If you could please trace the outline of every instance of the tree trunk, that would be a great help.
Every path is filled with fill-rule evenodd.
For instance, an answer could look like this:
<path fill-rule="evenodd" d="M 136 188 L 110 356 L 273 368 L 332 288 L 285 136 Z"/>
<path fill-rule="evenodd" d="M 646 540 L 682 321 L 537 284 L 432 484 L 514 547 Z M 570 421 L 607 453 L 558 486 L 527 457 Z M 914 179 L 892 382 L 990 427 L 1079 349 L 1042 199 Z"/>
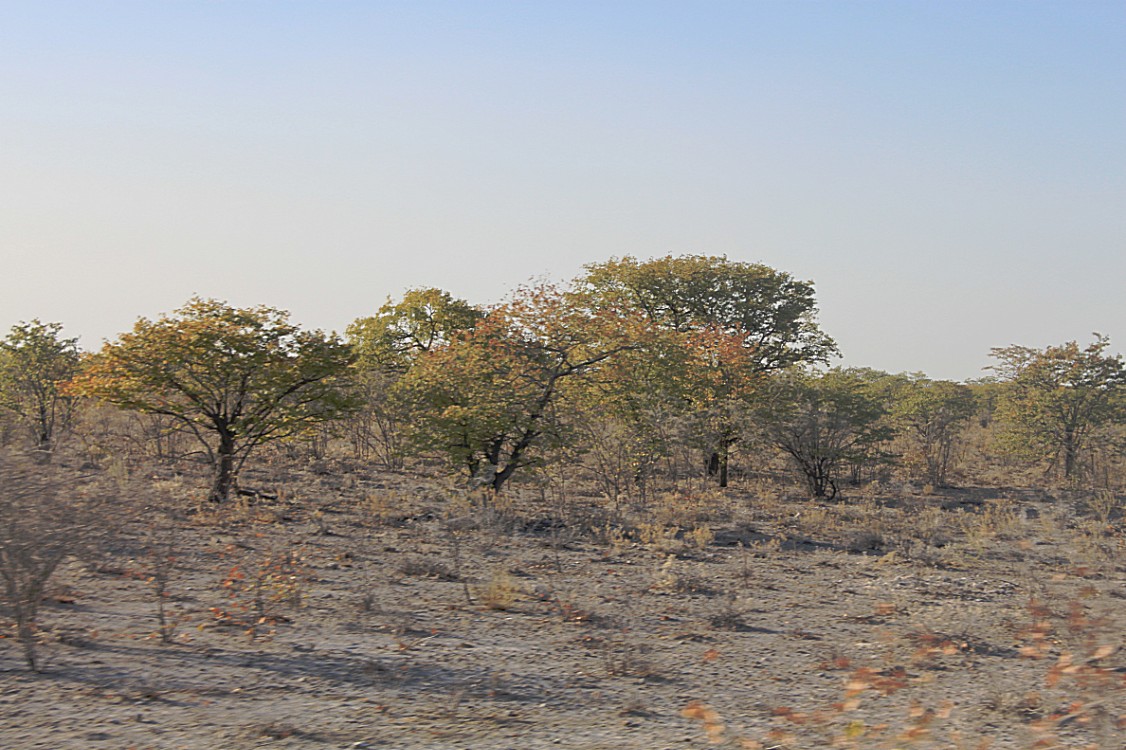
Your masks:
<path fill-rule="evenodd" d="M 1070 428 L 1065 431 L 1064 442 L 1064 475 L 1066 479 L 1070 480 L 1075 478 L 1077 468 L 1079 451 L 1078 444 L 1078 439 L 1074 431 Z"/>
<path fill-rule="evenodd" d="M 38 408 L 38 412 L 35 429 L 36 436 L 37 450 L 44 453 L 48 453 L 53 450 L 52 419 L 46 405 L 41 402 Z"/>
<path fill-rule="evenodd" d="M 41 667 L 36 646 L 36 634 L 34 614 L 23 612 L 17 612 L 17 637 L 23 649 L 25 662 L 30 670 L 34 672 L 39 672 Z"/>
<path fill-rule="evenodd" d="M 37 446 L 36 447 L 37 451 L 44 453 L 50 453 L 53 449 L 52 436 L 49 430 L 44 429 L 39 431 L 36 437 Z"/>
<path fill-rule="evenodd" d="M 508 464 L 503 470 L 495 472 L 492 483 L 492 487 L 495 493 L 499 494 L 501 491 L 505 483 L 512 474 L 515 467 L 511 464 Z"/>
<path fill-rule="evenodd" d="M 709 456 L 707 471 L 708 475 L 718 477 L 718 486 L 725 489 L 728 485 L 728 472 L 730 452 L 731 446 L 735 444 L 736 440 L 729 438 L 722 438 L 716 448 Z"/>
<path fill-rule="evenodd" d="M 219 446 L 216 454 L 216 458 L 214 482 L 210 498 L 212 502 L 222 503 L 227 501 L 234 484 L 235 446 L 234 436 L 228 430 L 221 430 Z"/>
<path fill-rule="evenodd" d="M 838 493 L 838 489 L 833 477 L 833 467 L 822 460 L 814 459 L 807 462 L 802 462 L 802 470 L 805 475 L 808 488 L 813 498 L 817 500 L 834 499 Z"/>

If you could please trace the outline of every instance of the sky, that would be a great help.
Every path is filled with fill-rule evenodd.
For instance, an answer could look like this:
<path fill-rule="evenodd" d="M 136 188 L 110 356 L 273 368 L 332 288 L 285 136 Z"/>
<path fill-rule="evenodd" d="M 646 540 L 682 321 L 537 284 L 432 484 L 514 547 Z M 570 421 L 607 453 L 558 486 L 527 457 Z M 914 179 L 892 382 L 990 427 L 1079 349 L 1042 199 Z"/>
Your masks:
<path fill-rule="evenodd" d="M 139 0 L 0 2 L 0 331 L 22 320 L 58 321 L 88 349 L 197 295 L 288 310 L 304 326 L 338 331 L 413 287 L 437 287 L 479 304 L 494 303 L 533 278 L 566 281 L 610 257 L 703 254 L 765 264 L 816 285 L 820 325 L 838 341 L 845 365 L 963 380 L 984 376 L 990 348 L 1015 344 L 1040 347 L 1106 334 L 1114 352 L 1126 350 L 1126 2 L 1072 0 L 832 0 L 535 1 Z"/>

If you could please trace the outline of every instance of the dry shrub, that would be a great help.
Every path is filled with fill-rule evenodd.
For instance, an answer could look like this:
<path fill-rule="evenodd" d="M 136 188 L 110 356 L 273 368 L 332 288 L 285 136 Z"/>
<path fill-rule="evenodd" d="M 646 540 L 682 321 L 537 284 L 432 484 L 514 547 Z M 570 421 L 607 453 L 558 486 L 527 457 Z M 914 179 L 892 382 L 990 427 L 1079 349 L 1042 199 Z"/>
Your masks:
<path fill-rule="evenodd" d="M 883 535 L 877 531 L 866 529 L 858 529 L 849 534 L 845 546 L 849 552 L 858 554 L 876 552 L 882 552 L 886 545 L 886 541 Z"/>
<path fill-rule="evenodd" d="M 715 630 L 738 631 L 746 628 L 745 613 L 745 608 L 733 592 L 729 592 L 721 601 L 717 608 L 708 618 L 708 625 Z"/>
<path fill-rule="evenodd" d="M 754 498 L 754 504 L 758 507 L 767 507 L 782 503 L 785 493 L 785 486 L 779 482 L 769 478 L 761 477 L 754 482 L 751 492 Z"/>
<path fill-rule="evenodd" d="M 711 595 L 716 592 L 704 579 L 684 570 L 678 563 L 676 555 L 670 554 L 655 572 L 651 590 L 668 594 L 694 594 Z"/>
<path fill-rule="evenodd" d="M 157 633 L 162 643 L 167 645 L 174 642 L 179 625 L 187 619 L 186 613 L 171 606 L 171 584 L 180 563 L 178 557 L 179 537 L 174 518 L 163 524 L 155 520 L 150 523 L 145 541 L 144 556 L 146 570 L 144 574 L 145 581 L 149 585 L 154 598 L 155 612 L 158 628 Z"/>
<path fill-rule="evenodd" d="M 637 530 L 638 541 L 643 545 L 654 549 L 659 552 L 666 553 L 676 552 L 681 549 L 683 545 L 677 539 L 680 529 L 676 526 L 669 526 L 659 523 L 641 523 Z"/>
<path fill-rule="evenodd" d="M 802 509 L 797 516 L 798 528 L 801 534 L 816 538 L 822 538 L 834 536 L 841 529 L 842 521 L 838 509 L 820 505 L 811 505 Z"/>
<path fill-rule="evenodd" d="M 596 543 L 609 547 L 610 554 L 621 554 L 628 550 L 632 544 L 629 533 L 621 526 L 608 523 L 604 525 L 593 529 L 593 536 Z"/>
<path fill-rule="evenodd" d="M 968 546 L 981 553 L 990 545 L 998 541 L 1014 539 L 1023 536 L 1024 528 L 1024 517 L 1015 501 L 1007 499 L 988 500 L 980 513 L 962 513 L 955 517 Z"/>
<path fill-rule="evenodd" d="M 197 495 L 196 504 L 190 515 L 191 522 L 195 525 L 207 527 L 233 528 L 255 524 L 279 524 L 285 516 L 284 509 L 263 504 L 256 498 L 248 495 L 233 493 L 227 502 L 219 504 L 209 501 L 201 494 Z M 284 500 L 284 492 L 279 492 L 278 501 Z"/>
<path fill-rule="evenodd" d="M 1114 520 L 1122 516 L 1124 502 L 1115 492 L 1105 489 L 1099 489 L 1092 492 L 1084 501 L 1086 508 L 1102 526 L 1109 527 Z"/>
<path fill-rule="evenodd" d="M 659 668 L 645 655 L 652 650 L 650 646 L 623 637 L 607 639 L 601 643 L 603 662 L 607 674 L 616 677 L 632 677 L 644 679 L 656 678 L 660 676 Z"/>
<path fill-rule="evenodd" d="M 88 551 L 107 524 L 98 524 L 96 512 L 103 502 L 104 492 L 93 477 L 12 453 L 0 453 L 0 579 L 3 585 L 0 594 L 7 615 L 13 618 L 16 636 L 29 669 L 39 671 L 41 664 L 36 646 L 39 635 L 39 609 L 49 580 L 65 558 Z"/>
<path fill-rule="evenodd" d="M 723 492 L 713 489 L 681 489 L 676 491 L 656 494 L 647 510 L 652 523 L 668 527 L 693 528 L 710 521 L 731 516 L 731 502 Z"/>
<path fill-rule="evenodd" d="M 272 635 L 277 624 L 289 620 L 281 612 L 295 610 L 301 606 L 305 585 L 309 577 L 302 551 L 283 542 L 267 543 L 261 550 L 244 545 L 229 545 L 225 552 L 231 563 L 221 582 L 221 587 L 227 594 L 226 606 L 211 608 L 216 624 L 241 628 L 252 642 L 262 635 Z"/>
<path fill-rule="evenodd" d="M 414 555 L 406 558 L 399 564 L 398 569 L 404 576 L 423 578 L 430 578 L 442 581 L 456 582 L 462 580 L 462 576 L 457 571 L 452 569 L 441 560 L 433 556 Z"/>
<path fill-rule="evenodd" d="M 375 526 L 383 526 L 394 522 L 397 514 L 401 512 L 404 505 L 403 499 L 397 491 L 384 491 L 370 491 L 364 494 L 360 502 L 360 509 L 365 519 Z"/>
<path fill-rule="evenodd" d="M 503 569 L 494 571 L 489 580 L 478 592 L 478 596 L 482 605 L 491 610 L 505 611 L 511 609 L 521 592 L 519 586 L 509 572 Z"/>
<path fill-rule="evenodd" d="M 715 539 L 715 535 L 709 526 L 699 526 L 685 533 L 684 536 L 686 543 L 697 550 L 702 551 L 708 547 Z"/>

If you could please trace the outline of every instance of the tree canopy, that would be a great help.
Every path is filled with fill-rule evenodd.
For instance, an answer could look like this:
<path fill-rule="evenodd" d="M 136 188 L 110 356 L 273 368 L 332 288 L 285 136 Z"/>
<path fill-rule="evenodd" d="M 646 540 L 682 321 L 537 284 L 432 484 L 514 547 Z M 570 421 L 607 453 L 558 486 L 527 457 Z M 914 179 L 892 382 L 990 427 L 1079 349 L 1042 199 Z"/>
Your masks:
<path fill-rule="evenodd" d="M 897 379 L 892 401 L 892 411 L 895 422 L 904 429 L 915 445 L 926 469 L 926 480 L 934 486 L 945 486 L 952 461 L 955 440 L 977 409 L 977 400 L 969 386 L 951 381 L 935 380 L 916 374 Z"/>
<path fill-rule="evenodd" d="M 61 387 L 76 373 L 79 362 L 77 339 L 61 337 L 62 325 L 58 323 L 43 323 L 37 319 L 15 325 L 0 343 L 0 406 L 14 413 L 22 424 L 32 432 L 38 450 L 50 451 L 54 446 L 59 430 L 69 426 L 74 413 L 74 399 L 62 392 Z"/>
<path fill-rule="evenodd" d="M 567 381 L 587 374 L 617 354 L 637 346 L 630 322 L 610 307 L 592 311 L 579 304 L 575 297 L 547 284 L 518 290 L 508 302 L 490 311 L 475 327 L 454 337 L 449 344 L 423 354 L 402 381 L 417 405 L 416 440 L 422 446 L 438 450 L 498 492 L 516 471 L 537 461 L 537 451 L 544 442 L 558 437 L 560 424 L 555 413 Z"/>
<path fill-rule="evenodd" d="M 373 316 L 357 319 L 347 329 L 347 337 L 362 367 L 404 371 L 414 357 L 448 344 L 457 333 L 471 329 L 484 317 L 484 313 L 477 307 L 442 290 L 433 288 L 410 289 L 397 304 L 389 300 Z"/>
<path fill-rule="evenodd" d="M 799 364 L 822 363 L 837 350 L 833 340 L 817 326 L 813 285 L 764 265 L 732 261 L 723 256 L 684 255 L 641 261 L 629 256 L 589 266 L 579 285 L 593 307 L 613 305 L 634 311 L 668 333 L 686 356 L 668 356 L 669 338 L 658 339 L 665 351 L 660 359 L 678 369 L 659 378 L 665 384 L 677 384 L 668 396 L 681 400 L 707 447 L 709 472 L 718 476 L 720 486 L 727 486 L 730 451 L 743 433 L 741 416 L 753 402 L 767 375 Z"/>
<path fill-rule="evenodd" d="M 764 265 L 729 260 L 723 256 L 684 255 L 641 261 L 629 256 L 587 266 L 581 285 L 601 304 L 630 305 L 640 310 L 656 324 L 681 333 L 709 331 L 735 337 L 749 362 L 759 371 L 779 370 L 794 364 L 824 361 L 837 350 L 833 340 L 817 326 L 815 295 L 812 283 L 796 280 L 790 275 Z"/>
<path fill-rule="evenodd" d="M 268 307 L 234 308 L 219 300 L 194 298 L 178 310 L 155 321 L 142 318 L 115 342 L 108 342 L 87 364 L 71 385 L 71 392 L 96 397 L 119 406 L 171 417 L 193 433 L 204 448 L 215 471 L 211 497 L 218 501 L 226 499 L 247 456 L 262 443 L 295 435 L 316 423 L 337 417 L 354 405 L 341 380 L 352 360 L 350 349 L 334 335 L 305 331 L 290 323 L 286 312 Z"/>
<path fill-rule="evenodd" d="M 834 369 L 824 373 L 790 371 L 775 378 L 766 397 L 758 404 L 757 417 L 769 440 L 782 450 L 802 475 L 812 496 L 816 498 L 835 497 L 838 492 L 837 480 L 841 466 L 847 462 L 865 459 L 873 448 L 891 437 L 891 430 L 882 421 L 886 413 L 885 399 L 879 384 L 863 370 Z"/>
<path fill-rule="evenodd" d="M 1094 342 L 1082 348 L 1074 341 L 1040 350 L 1022 346 L 994 348 L 991 355 L 999 362 L 993 367 L 1007 387 L 1002 390 L 998 415 L 1009 427 L 1010 446 L 1051 458 L 1066 479 L 1075 479 L 1079 471 L 1082 454 L 1095 430 L 1123 413 L 1122 395 L 1126 386 L 1126 366 L 1121 355 L 1106 354 L 1110 342 L 1106 337 L 1095 334 Z"/>
<path fill-rule="evenodd" d="M 265 306 L 237 308 L 215 299 L 193 298 L 181 308 L 152 320 L 145 318 L 94 354 L 82 355 L 57 323 L 19 323 L 0 343 L 0 442 L 9 443 L 18 424 L 32 429 L 39 450 L 51 450 L 87 395 L 136 412 L 126 437 L 145 447 L 160 439 L 159 459 L 206 456 L 213 474 L 210 496 L 219 501 L 231 494 L 246 458 L 265 442 L 310 435 L 318 458 L 340 437 L 351 443 L 354 458 L 397 470 L 437 454 L 497 492 L 525 468 L 564 467 L 560 472 L 540 472 L 541 480 L 561 486 L 575 472 L 598 481 L 610 499 L 706 472 L 723 488 L 737 459 L 763 478 L 786 456 L 816 496 L 833 495 L 843 466 L 857 483 L 894 459 L 926 484 L 943 487 L 956 467 L 969 480 L 990 440 L 1059 471 L 1068 481 L 1091 478 L 1106 484 L 1121 467 L 1126 405 L 1126 363 L 1100 334 L 1087 347 L 1073 342 L 1043 349 L 1015 346 L 993 349 L 996 376 L 971 385 L 859 368 L 825 370 L 837 346 L 818 324 L 813 284 L 764 265 L 701 254 L 641 260 L 628 256 L 590 265 L 568 287 L 542 283 L 520 288 L 501 304 L 480 307 L 437 288 L 415 288 L 348 326 L 346 339 L 293 325 L 285 311 Z M 90 419 L 88 427 L 113 425 L 118 438 L 121 421 Z M 341 418 L 330 430 L 318 425 Z"/>

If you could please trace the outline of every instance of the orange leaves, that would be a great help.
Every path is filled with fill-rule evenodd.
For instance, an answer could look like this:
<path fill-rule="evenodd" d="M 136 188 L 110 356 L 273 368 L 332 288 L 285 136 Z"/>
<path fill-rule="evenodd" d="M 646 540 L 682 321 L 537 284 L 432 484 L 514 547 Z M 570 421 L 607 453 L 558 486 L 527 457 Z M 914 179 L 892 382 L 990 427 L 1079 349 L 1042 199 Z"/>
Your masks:
<path fill-rule="evenodd" d="M 1048 607 L 1032 598 L 1028 605 L 1028 610 L 1034 619 L 1033 623 L 1022 631 L 1021 635 L 1027 642 L 1019 648 L 1019 652 L 1022 657 L 1032 659 L 1040 659 L 1047 655 L 1053 645 L 1051 638 L 1054 632 L 1054 628 L 1050 620 L 1052 613 Z"/>
<path fill-rule="evenodd" d="M 971 651 L 969 642 L 956 638 L 952 638 L 925 630 L 911 634 L 909 637 L 918 645 L 911 657 L 915 663 L 926 664 L 941 656 L 952 656 Z"/>
<path fill-rule="evenodd" d="M 711 744 L 723 744 L 726 740 L 725 734 L 726 727 L 719 714 L 709 706 L 698 701 L 692 701 L 680 712 L 684 717 L 701 723 L 706 736 Z"/>
<path fill-rule="evenodd" d="M 844 687 L 844 699 L 821 708 L 799 710 L 785 704 L 770 709 L 772 727 L 765 735 L 762 742 L 741 737 L 733 732 L 714 708 L 699 701 L 690 702 L 681 712 L 684 717 L 700 723 L 711 743 L 762 750 L 766 747 L 800 747 L 897 748 L 917 743 L 929 747 L 937 738 L 937 724 L 951 719 L 956 705 L 948 699 L 937 702 L 920 699 L 883 701 L 881 706 L 867 705 L 864 718 L 857 714 L 863 699 L 891 696 L 908 687 L 910 682 L 925 682 L 918 678 L 910 679 L 903 668 L 881 669 L 862 667 L 850 673 Z M 867 715 L 886 713 L 889 707 L 905 704 L 906 713 L 898 722 L 885 715 L 885 721 L 869 722 Z M 955 732 L 948 737 L 957 739 Z M 977 747 L 984 750 L 985 742 Z"/>

